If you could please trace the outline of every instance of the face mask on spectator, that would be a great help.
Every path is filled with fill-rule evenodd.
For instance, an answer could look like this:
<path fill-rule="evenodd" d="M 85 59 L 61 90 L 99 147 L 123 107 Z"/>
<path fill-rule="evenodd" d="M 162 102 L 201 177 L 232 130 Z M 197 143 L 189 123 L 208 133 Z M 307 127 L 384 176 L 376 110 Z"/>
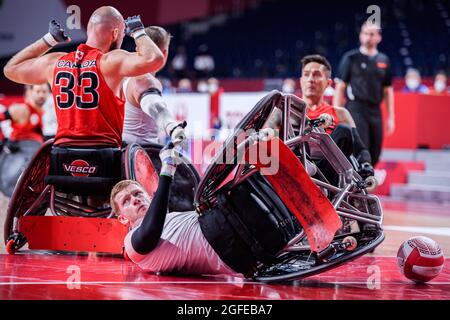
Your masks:
<path fill-rule="evenodd" d="M 444 91 L 446 88 L 446 83 L 443 81 L 438 81 L 440 80 L 436 81 L 435 80 L 434 87 L 435 91 L 440 93 Z"/>
<path fill-rule="evenodd" d="M 213 93 L 217 92 L 218 88 L 218 85 L 215 83 L 211 83 L 210 85 L 209 83 L 208 90 L 210 94 L 215 94 Z"/>
<path fill-rule="evenodd" d="M 197 91 L 201 93 L 205 93 L 208 92 L 208 84 L 204 81 L 200 81 L 197 86 Z"/>
<path fill-rule="evenodd" d="M 282 89 L 283 92 L 286 93 L 294 93 L 295 89 L 291 84 L 283 84 Z"/>
<path fill-rule="evenodd" d="M 414 90 L 418 88 L 419 86 L 419 81 L 417 79 L 413 78 L 410 78 L 406 80 L 406 84 L 407 86 L 410 90 Z"/>

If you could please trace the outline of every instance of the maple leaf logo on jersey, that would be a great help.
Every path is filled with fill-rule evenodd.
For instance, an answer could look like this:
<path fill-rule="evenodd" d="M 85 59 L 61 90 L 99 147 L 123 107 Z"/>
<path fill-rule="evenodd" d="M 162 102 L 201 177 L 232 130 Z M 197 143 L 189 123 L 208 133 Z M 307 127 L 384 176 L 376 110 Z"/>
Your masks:
<path fill-rule="evenodd" d="M 81 61 L 84 55 L 84 52 L 80 51 L 77 50 L 76 53 L 76 61 Z"/>

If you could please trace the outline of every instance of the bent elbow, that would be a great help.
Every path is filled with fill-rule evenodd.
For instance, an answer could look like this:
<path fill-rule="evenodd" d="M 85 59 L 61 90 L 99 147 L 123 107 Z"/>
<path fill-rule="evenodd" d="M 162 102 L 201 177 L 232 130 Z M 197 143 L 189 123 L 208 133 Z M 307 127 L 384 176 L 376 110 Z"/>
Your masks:
<path fill-rule="evenodd" d="M 3 72 L 6 78 L 10 79 L 8 80 L 13 80 L 14 72 L 13 73 L 13 68 L 10 66 L 6 65 L 3 69 Z"/>
<path fill-rule="evenodd" d="M 160 53 L 155 53 L 155 54 L 152 58 L 148 60 L 146 64 L 148 67 L 148 72 L 154 72 L 160 70 L 164 65 L 164 56 Z"/>

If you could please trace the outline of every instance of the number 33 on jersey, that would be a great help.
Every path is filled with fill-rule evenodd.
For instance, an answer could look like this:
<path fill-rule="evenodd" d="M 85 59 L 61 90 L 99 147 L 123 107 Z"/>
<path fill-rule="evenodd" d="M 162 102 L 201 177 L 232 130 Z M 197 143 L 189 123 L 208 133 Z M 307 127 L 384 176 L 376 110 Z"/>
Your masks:
<path fill-rule="evenodd" d="M 58 125 L 58 129 L 55 139 L 55 144 L 89 146 L 102 145 L 121 146 L 124 112 L 124 100 L 116 96 L 108 86 L 100 70 L 100 63 L 103 53 L 99 50 L 81 43 L 76 51 L 69 53 L 58 60 L 55 67 L 52 87 Z"/>

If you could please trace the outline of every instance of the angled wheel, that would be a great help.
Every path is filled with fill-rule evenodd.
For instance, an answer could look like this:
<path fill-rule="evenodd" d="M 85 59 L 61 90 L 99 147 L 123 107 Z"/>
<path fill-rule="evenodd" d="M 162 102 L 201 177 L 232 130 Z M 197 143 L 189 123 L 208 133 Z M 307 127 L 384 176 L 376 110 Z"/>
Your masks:
<path fill-rule="evenodd" d="M 17 150 L 5 147 L 0 154 L 0 189 L 7 197 L 11 197 L 15 187 L 22 172 L 25 170 L 35 153 L 39 148 L 41 144 L 35 141 L 29 140 L 15 142 Z"/>
<path fill-rule="evenodd" d="M 182 164 L 178 165 L 171 188 L 171 193 L 169 201 L 169 211 L 181 212 L 194 210 L 194 196 L 200 180 L 200 177 L 197 171 L 189 159 L 183 156 Z M 146 144 L 142 146 L 149 156 L 157 172 L 159 173 L 161 166 L 161 162 L 159 156 L 159 152 L 163 146 L 159 144 Z"/>
<path fill-rule="evenodd" d="M 5 244 L 8 243 L 12 236 L 20 235 L 18 231 L 18 219 L 27 212 L 45 189 L 45 185 L 44 178 L 48 173 L 50 165 L 50 150 L 54 140 L 47 140 L 36 153 L 31 161 L 20 177 L 9 203 L 4 228 L 4 238 Z M 48 201 L 42 201 L 32 211 L 27 213 L 30 215 L 44 215 L 48 207 Z M 17 246 L 16 250 L 20 249 L 27 241 L 21 241 L 15 244 Z"/>
<path fill-rule="evenodd" d="M 144 188 L 151 197 L 156 190 L 159 182 L 159 178 L 158 174 L 149 157 L 145 150 L 137 144 L 132 144 L 127 146 L 124 157 L 125 174 L 125 178 L 130 180 L 134 180 L 140 183 Z"/>

